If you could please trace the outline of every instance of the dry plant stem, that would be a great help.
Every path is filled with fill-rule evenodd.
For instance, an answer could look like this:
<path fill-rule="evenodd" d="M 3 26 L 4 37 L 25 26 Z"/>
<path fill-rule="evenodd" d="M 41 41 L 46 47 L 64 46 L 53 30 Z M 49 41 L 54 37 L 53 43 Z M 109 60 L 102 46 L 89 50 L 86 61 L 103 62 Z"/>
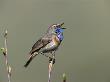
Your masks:
<path fill-rule="evenodd" d="M 50 82 L 52 71 L 53 66 L 55 57 L 55 53 L 54 53 L 51 61 L 49 61 L 49 73 L 48 78 L 48 82 Z M 49 60 L 50 60 L 50 59 L 49 58 Z"/>
<path fill-rule="evenodd" d="M 5 41 L 5 51 L 3 52 L 5 59 L 6 66 L 7 70 L 8 78 L 8 82 L 10 82 L 11 76 L 11 67 L 9 65 L 7 55 L 7 29 L 4 35 Z"/>
<path fill-rule="evenodd" d="M 63 82 L 66 82 L 66 74 L 64 72 L 63 77 Z"/>

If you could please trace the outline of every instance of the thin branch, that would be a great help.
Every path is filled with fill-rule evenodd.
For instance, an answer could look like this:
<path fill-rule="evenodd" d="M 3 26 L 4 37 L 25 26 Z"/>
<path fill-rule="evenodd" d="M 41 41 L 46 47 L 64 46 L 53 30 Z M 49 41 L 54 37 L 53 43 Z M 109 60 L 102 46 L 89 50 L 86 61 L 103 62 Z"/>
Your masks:
<path fill-rule="evenodd" d="M 49 70 L 48 78 L 48 82 L 50 82 L 52 72 L 53 66 L 53 65 L 55 62 L 55 54 L 54 52 L 52 59 L 50 56 L 49 59 L 49 67 L 48 72 Z"/>
<path fill-rule="evenodd" d="M 5 43 L 5 48 L 1 48 L 2 51 L 5 58 L 5 62 L 7 70 L 8 78 L 8 82 L 12 82 L 10 81 L 11 79 L 11 68 L 8 62 L 8 60 L 7 53 L 8 55 L 7 46 L 7 31 L 6 29 L 4 36 L 5 40 L 4 45 Z"/>

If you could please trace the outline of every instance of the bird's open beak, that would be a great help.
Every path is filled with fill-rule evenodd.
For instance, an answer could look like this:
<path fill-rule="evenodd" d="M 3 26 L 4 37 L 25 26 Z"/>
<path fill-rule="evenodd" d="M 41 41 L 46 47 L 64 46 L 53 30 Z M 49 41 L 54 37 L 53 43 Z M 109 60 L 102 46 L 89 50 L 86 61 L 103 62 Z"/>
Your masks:
<path fill-rule="evenodd" d="M 64 22 L 60 24 L 60 26 L 64 25 Z"/>
<path fill-rule="evenodd" d="M 67 29 L 62 27 L 64 24 L 64 22 L 60 24 L 60 27 L 63 29 Z"/>

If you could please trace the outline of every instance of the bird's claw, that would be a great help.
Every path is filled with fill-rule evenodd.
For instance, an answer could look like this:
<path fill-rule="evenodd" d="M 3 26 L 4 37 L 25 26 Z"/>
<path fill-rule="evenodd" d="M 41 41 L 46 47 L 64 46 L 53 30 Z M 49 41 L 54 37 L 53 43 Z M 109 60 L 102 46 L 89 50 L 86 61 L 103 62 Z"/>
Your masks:
<path fill-rule="evenodd" d="M 55 61 L 55 58 L 49 57 L 49 63 L 51 63 L 51 61 L 54 65 Z"/>

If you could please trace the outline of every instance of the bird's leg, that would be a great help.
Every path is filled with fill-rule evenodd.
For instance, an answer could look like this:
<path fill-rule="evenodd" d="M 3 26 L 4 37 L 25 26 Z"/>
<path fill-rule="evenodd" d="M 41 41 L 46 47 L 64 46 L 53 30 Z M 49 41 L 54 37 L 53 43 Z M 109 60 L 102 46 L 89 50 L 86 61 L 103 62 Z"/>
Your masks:
<path fill-rule="evenodd" d="M 41 52 L 40 53 L 46 57 L 49 58 L 49 62 L 53 62 L 54 65 L 55 61 L 55 51 L 53 51 L 52 53 L 51 51 L 52 57 L 49 56 Z"/>
<path fill-rule="evenodd" d="M 41 52 L 41 54 L 48 58 L 53 58 L 49 56 Z"/>

